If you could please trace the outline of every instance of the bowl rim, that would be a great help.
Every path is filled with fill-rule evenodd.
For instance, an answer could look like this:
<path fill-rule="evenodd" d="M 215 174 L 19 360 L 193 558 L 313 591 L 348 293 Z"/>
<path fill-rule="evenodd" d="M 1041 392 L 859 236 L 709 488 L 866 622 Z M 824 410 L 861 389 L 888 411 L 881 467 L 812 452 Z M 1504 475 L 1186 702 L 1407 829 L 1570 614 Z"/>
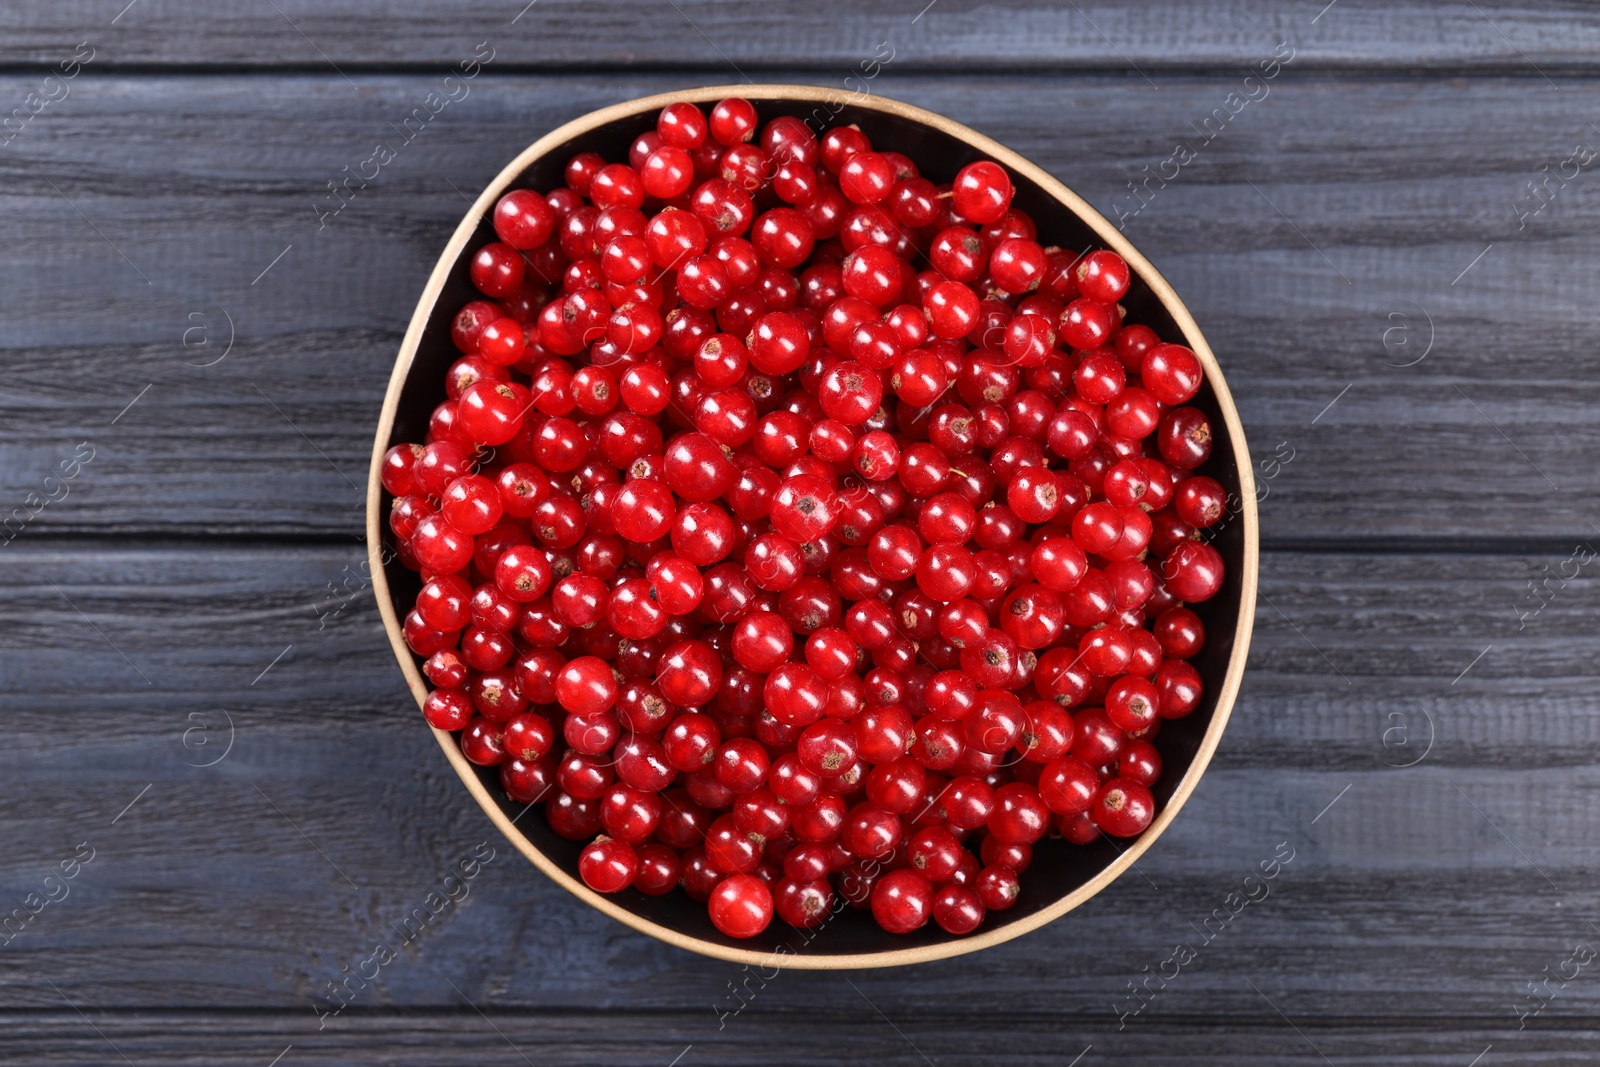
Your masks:
<path fill-rule="evenodd" d="M 1078 888 L 1025 919 L 945 943 L 874 952 L 810 956 L 790 951 L 740 948 L 697 938 L 646 919 L 587 887 L 533 845 L 504 812 L 448 732 L 429 727 L 470 794 L 511 844 L 554 882 L 599 911 L 633 929 L 680 948 L 733 963 L 814 970 L 899 966 L 953 957 L 997 945 L 1040 928 L 1089 900 L 1123 873 L 1149 849 L 1173 821 L 1207 769 L 1229 719 L 1241 682 L 1254 622 L 1259 563 L 1258 516 L 1252 465 L 1238 413 L 1217 361 L 1193 317 L 1167 281 L 1101 213 L 1045 170 L 998 142 L 942 115 L 893 99 L 814 86 L 781 84 L 744 84 L 676 90 L 621 102 L 581 115 L 539 138 L 502 169 L 473 203 L 442 252 L 424 288 L 403 339 L 386 391 L 377 429 L 367 487 L 366 538 L 373 590 L 388 638 L 415 700 L 421 708 L 429 691 L 402 634 L 382 562 L 382 460 L 388 448 L 403 389 L 423 335 L 451 271 L 491 207 L 536 160 L 574 138 L 606 124 L 681 101 L 708 103 L 737 95 L 753 101 L 779 100 L 829 104 L 844 96 L 851 106 L 912 120 L 960 140 L 1032 182 L 1079 217 L 1108 248 L 1120 254 L 1166 310 L 1201 363 L 1229 434 L 1240 485 L 1243 551 L 1239 613 L 1230 658 L 1211 721 L 1190 764 L 1162 811 L 1145 831 L 1111 863 Z"/>

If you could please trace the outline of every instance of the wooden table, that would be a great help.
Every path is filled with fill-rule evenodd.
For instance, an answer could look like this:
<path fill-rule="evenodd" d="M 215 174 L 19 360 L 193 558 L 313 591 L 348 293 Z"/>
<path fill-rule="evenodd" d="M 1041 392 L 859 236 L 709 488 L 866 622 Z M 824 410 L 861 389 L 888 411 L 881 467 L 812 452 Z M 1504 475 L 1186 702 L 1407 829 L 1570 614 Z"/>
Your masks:
<path fill-rule="evenodd" d="M 1242 2 L 779 3 L 267 0 L 37 0 L 0 6 L 0 322 L 0 513 L 14 516 L 1 557 L 0 684 L 10 736 L 0 756 L 0 898 L 16 917 L 0 936 L 0 1059 L 13 1064 L 825 1064 L 1592 1064 L 1600 1030 L 1596 654 L 1597 300 L 1600 16 L 1582 3 Z M 914 970 L 781 974 L 733 1014 L 742 971 L 648 941 L 582 906 L 515 857 L 455 781 L 402 686 L 360 569 L 364 477 L 377 407 L 403 327 L 444 239 L 485 181 L 537 135 L 592 108 L 654 91 L 752 78 L 862 88 L 938 110 L 1006 141 L 1114 216 L 1185 297 L 1227 370 L 1265 484 L 1261 602 L 1249 675 L 1217 760 L 1175 827 L 1129 877 L 1053 926 L 998 949 Z M 483 841 L 496 852 L 456 903 L 334 1017 L 313 1006 Z M 1206 924 L 1252 868 L 1292 849 L 1269 897 Z M 328 191 L 382 142 L 397 155 L 334 216 Z M 1148 970 L 1170 976 L 1136 1015 L 1127 989 Z M 404 120 L 449 85 L 454 98 L 424 124 Z M 445 77 L 493 49 L 472 80 Z M 1199 953 L 1173 974 L 1178 942 Z M 1246 80 L 1277 55 L 1276 77 Z"/>

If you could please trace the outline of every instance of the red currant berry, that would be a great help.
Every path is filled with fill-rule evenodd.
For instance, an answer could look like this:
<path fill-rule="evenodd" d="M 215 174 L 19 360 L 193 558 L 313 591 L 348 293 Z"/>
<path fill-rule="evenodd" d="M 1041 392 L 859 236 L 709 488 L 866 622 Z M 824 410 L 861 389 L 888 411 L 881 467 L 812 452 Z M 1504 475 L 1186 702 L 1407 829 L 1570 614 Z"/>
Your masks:
<path fill-rule="evenodd" d="M 1097 826 L 1111 836 L 1127 838 L 1136 836 L 1149 826 L 1155 814 L 1154 799 L 1146 786 L 1132 779 L 1114 778 L 1103 786 L 1097 794 L 1090 809 L 1090 814 Z"/>
<path fill-rule="evenodd" d="M 932 914 L 934 891 L 932 882 L 912 869 L 899 869 L 891 872 L 879 879 L 872 889 L 871 906 L 873 917 L 884 930 L 896 934 L 910 933 L 926 924 Z"/>
<path fill-rule="evenodd" d="M 743 939 L 758 936 L 770 923 L 774 908 L 771 891 L 759 879 L 747 874 L 735 874 L 721 881 L 712 892 L 709 901 L 709 912 L 712 922 L 721 933 L 731 937 Z"/>
<path fill-rule="evenodd" d="M 958 173 L 952 188 L 952 206 L 961 217 L 975 223 L 986 224 L 999 220 L 1009 208 L 1013 192 L 1012 184 L 1004 169 L 995 163 L 984 160 L 966 165 Z"/>
<path fill-rule="evenodd" d="M 638 858 L 633 846 L 623 841 L 601 837 L 586 847 L 579 857 L 579 872 L 586 885 L 598 892 L 610 894 L 620 892 L 632 883 L 638 871 Z"/>

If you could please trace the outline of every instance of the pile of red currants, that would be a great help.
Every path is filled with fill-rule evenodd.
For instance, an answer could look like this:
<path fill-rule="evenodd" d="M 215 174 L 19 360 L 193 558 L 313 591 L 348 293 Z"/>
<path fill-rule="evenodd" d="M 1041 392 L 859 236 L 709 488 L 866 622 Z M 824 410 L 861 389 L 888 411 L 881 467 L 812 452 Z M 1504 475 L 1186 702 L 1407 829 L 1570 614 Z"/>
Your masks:
<path fill-rule="evenodd" d="M 433 687 L 424 714 L 476 764 L 496 768 L 511 800 L 542 805 L 553 830 L 585 846 L 579 874 L 597 892 L 688 893 L 726 936 L 754 937 L 776 917 L 812 929 L 846 906 L 868 909 L 883 929 L 904 935 L 929 923 L 961 936 L 1015 902 L 1035 844 L 1051 833 L 1077 845 L 1140 834 L 1154 818 L 1158 726 L 1198 707 L 1203 623 L 1187 606 L 1219 592 L 1224 564 L 1203 533 L 1228 510 L 1223 485 L 1199 472 L 1211 453 L 1211 425 L 1191 401 L 1204 379 L 1195 353 L 1123 318 L 1131 270 L 1116 252 L 1063 250 L 1041 242 L 1000 164 L 972 161 L 944 186 L 849 125 L 818 133 L 794 116 L 761 121 L 748 100 L 726 99 L 710 110 L 673 102 L 619 163 L 583 152 L 566 164 L 564 188 L 506 193 L 469 271 L 480 293 L 452 321 L 456 360 L 423 442 L 392 447 L 382 465 L 397 556 L 425 580 L 403 630 Z"/>

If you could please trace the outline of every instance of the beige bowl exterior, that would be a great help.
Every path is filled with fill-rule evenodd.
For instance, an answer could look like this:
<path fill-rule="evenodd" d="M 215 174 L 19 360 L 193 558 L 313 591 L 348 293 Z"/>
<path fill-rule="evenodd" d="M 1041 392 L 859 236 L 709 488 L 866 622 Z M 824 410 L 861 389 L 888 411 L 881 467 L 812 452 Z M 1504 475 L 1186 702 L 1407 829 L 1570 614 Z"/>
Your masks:
<path fill-rule="evenodd" d="M 1201 362 L 1227 428 L 1240 485 L 1243 548 L 1241 601 L 1231 655 L 1210 725 L 1191 764 L 1151 826 L 1100 873 L 1053 904 L 1020 921 L 944 943 L 889 951 L 818 956 L 734 947 L 689 935 L 644 918 L 589 888 L 538 849 L 503 812 L 447 731 L 432 730 L 444 753 L 477 803 L 517 850 L 555 882 L 602 913 L 645 934 L 684 949 L 738 964 L 805 969 L 851 969 L 920 963 L 973 952 L 1021 936 L 1069 912 L 1099 892 L 1136 862 L 1171 824 L 1203 774 L 1221 738 L 1242 680 L 1254 618 L 1259 559 L 1258 522 L 1252 467 L 1238 414 L 1218 363 L 1189 312 L 1168 283 L 1107 219 L 1048 173 L 996 141 L 936 113 L 882 97 L 848 95 L 851 107 L 891 114 L 941 131 L 1031 180 L 1085 223 L 1106 247 L 1120 254 L 1168 312 Z M 800 85 L 734 85 L 671 92 L 620 103 L 582 116 L 542 137 L 506 166 L 478 197 L 452 237 L 422 294 L 396 360 L 377 429 L 368 484 L 366 534 L 375 595 L 383 623 L 408 685 L 420 708 L 429 690 L 403 637 L 402 621 L 394 608 L 381 553 L 384 514 L 380 464 L 390 444 L 403 386 L 448 275 L 487 212 L 533 162 L 582 133 L 680 101 L 708 104 L 734 95 L 759 101 L 838 102 L 840 91 Z"/>

